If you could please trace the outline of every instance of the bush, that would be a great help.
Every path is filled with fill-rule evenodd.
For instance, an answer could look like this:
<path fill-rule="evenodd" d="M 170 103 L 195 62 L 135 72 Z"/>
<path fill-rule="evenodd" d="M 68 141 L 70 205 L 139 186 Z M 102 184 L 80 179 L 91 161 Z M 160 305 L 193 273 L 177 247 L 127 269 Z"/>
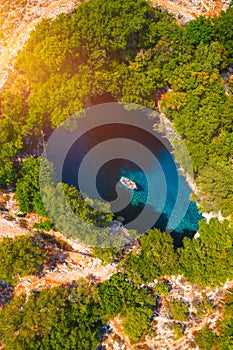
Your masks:
<path fill-rule="evenodd" d="M 77 284 L 58 287 L 31 294 L 26 302 L 25 294 L 15 298 L 0 312 L 0 342 L 4 340 L 5 350 L 13 350 L 17 349 L 34 350 L 44 349 L 51 350 L 55 349 L 74 350 L 78 349 L 87 350 L 95 350 L 100 342 L 100 335 L 103 325 L 101 319 L 100 308 L 87 284 L 80 280 Z"/>
<path fill-rule="evenodd" d="M 163 282 L 157 284 L 155 288 L 155 289 L 157 296 L 167 296 L 168 294 L 168 287 L 166 283 L 166 282 L 163 281 Z"/>
<path fill-rule="evenodd" d="M 215 333 L 210 329 L 206 327 L 207 328 L 204 328 L 200 331 L 198 333 L 195 340 L 200 348 L 200 349 L 207 350 L 213 350 L 215 349 L 214 344 L 216 343 L 217 337 Z"/>
<path fill-rule="evenodd" d="M 151 318 L 156 305 L 153 294 L 144 288 L 139 288 L 131 282 L 127 280 L 125 275 L 119 273 L 112 276 L 109 281 L 106 281 L 99 286 L 99 292 L 101 299 L 102 312 L 107 321 L 119 314 L 123 321 L 124 332 L 130 337 L 132 343 L 138 342 L 145 330 L 149 329 Z"/>
<path fill-rule="evenodd" d="M 50 231 L 52 229 L 53 225 L 51 220 L 49 219 L 45 219 L 47 220 L 40 220 L 40 222 L 38 223 L 36 223 L 32 226 L 35 228 L 40 229 L 46 231 Z"/>
<path fill-rule="evenodd" d="M 176 321 L 184 322 L 187 320 L 187 316 L 188 310 L 187 306 L 180 300 L 169 299 L 167 302 L 168 313 L 170 317 Z"/>
<path fill-rule="evenodd" d="M 159 276 L 167 275 L 171 274 L 176 273 L 177 269 L 177 255 L 174 248 L 173 240 L 170 234 L 160 232 L 158 229 L 151 230 L 140 238 L 140 242 L 141 250 L 140 254 L 136 254 L 133 252 L 127 256 L 124 265 L 130 278 L 138 283 L 148 283 L 154 280 Z"/>
<path fill-rule="evenodd" d="M 38 271 L 38 270 L 41 265 L 45 260 L 47 256 L 38 243 L 34 242 L 32 238 L 28 236 L 21 236 L 14 239 L 8 238 L 4 238 L 0 245 L 0 277 L 1 279 L 14 285 L 16 284 L 18 277 L 21 277 L 33 274 Z"/>
<path fill-rule="evenodd" d="M 174 324 L 172 324 L 170 328 L 174 331 L 174 339 L 175 341 L 180 339 L 183 335 L 183 332 L 180 324 L 176 323 Z"/>

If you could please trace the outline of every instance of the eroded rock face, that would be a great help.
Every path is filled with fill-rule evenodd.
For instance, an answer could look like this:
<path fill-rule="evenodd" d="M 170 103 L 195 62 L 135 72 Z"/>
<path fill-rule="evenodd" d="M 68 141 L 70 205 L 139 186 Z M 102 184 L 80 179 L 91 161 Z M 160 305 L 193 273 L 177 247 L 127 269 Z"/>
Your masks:
<path fill-rule="evenodd" d="M 83 1 L 75 0 L 29 0 L 13 0 L 9 1 L 3 1 L 0 5 L 0 28 L 2 29 L 0 39 L 0 64 L 1 68 L 0 77 L 0 90 L 7 80 L 9 74 L 13 69 L 14 60 L 19 50 L 21 50 L 29 37 L 29 33 L 35 28 L 36 24 L 40 22 L 42 18 L 54 18 L 61 13 L 70 13 Z"/>
<path fill-rule="evenodd" d="M 226 10 L 229 6 L 232 0 L 174 0 L 152 0 L 153 4 L 159 6 L 168 10 L 169 12 L 173 13 L 180 22 L 183 23 L 196 18 L 202 15 L 207 16 L 213 17 L 217 15 L 222 11 Z"/>

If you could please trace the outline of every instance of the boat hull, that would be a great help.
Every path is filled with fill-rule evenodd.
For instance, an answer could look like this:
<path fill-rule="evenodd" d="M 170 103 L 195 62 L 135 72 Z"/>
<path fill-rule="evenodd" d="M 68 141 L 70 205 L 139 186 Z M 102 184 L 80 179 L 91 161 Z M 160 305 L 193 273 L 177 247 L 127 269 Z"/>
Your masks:
<path fill-rule="evenodd" d="M 122 177 L 121 176 L 120 181 L 122 184 L 123 185 L 128 188 L 131 189 L 136 190 L 134 189 L 138 189 L 138 188 L 135 182 L 125 177 Z"/>

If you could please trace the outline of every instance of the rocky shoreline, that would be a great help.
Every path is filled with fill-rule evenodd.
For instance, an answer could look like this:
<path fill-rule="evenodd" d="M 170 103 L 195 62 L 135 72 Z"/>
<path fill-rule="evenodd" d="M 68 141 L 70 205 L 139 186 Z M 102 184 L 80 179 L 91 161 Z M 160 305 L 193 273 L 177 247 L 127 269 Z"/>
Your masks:
<path fill-rule="evenodd" d="M 176 131 L 172 123 L 161 110 L 160 108 L 160 104 L 158 102 L 159 110 L 159 124 L 160 125 L 155 128 L 163 132 L 164 132 L 169 141 L 172 139 L 176 138 L 177 139 L 183 143 L 180 136 L 179 135 Z M 202 198 L 200 192 L 200 190 L 195 182 L 194 178 L 192 175 L 192 171 L 191 174 L 186 171 L 180 166 L 179 170 L 180 170 L 182 174 L 185 178 L 187 183 L 195 196 L 196 196 L 198 200 L 196 202 L 198 209 L 201 210 L 200 202 L 201 203 L 202 202 Z M 221 212 L 216 213 L 212 212 L 201 212 L 202 215 L 205 219 L 208 224 L 211 218 L 216 218 L 221 222 L 225 220 L 225 219 L 229 219 L 231 217 L 224 218 L 221 213 Z M 179 160 L 176 161 L 179 163 Z M 186 154 L 185 157 L 187 156 Z M 176 155 L 175 158 L 176 160 Z"/>

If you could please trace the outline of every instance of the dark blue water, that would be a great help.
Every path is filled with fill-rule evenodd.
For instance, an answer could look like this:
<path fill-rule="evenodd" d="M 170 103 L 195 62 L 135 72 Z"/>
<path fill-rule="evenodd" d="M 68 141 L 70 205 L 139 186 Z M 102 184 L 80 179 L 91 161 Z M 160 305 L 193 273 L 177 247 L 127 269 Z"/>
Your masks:
<path fill-rule="evenodd" d="M 125 191 L 130 191 L 132 198 L 130 203 L 119 211 L 115 212 L 116 217 L 120 216 L 124 218 L 124 225 L 129 223 L 142 212 L 143 208 L 147 206 L 151 213 L 157 213 L 157 218 L 151 227 L 156 227 L 163 231 L 171 232 L 177 245 L 180 245 L 183 235 L 192 237 L 198 228 L 198 222 L 202 217 L 197 208 L 196 203 L 189 200 L 191 191 L 185 180 L 185 178 L 178 174 L 176 165 L 170 151 L 166 149 L 162 143 L 154 137 L 145 131 L 139 130 L 135 127 L 118 124 L 101 126 L 89 131 L 77 140 L 70 149 L 65 161 L 63 171 L 63 182 L 76 186 L 79 190 L 78 175 L 80 165 L 86 154 L 99 143 L 119 137 L 131 139 L 135 140 L 143 145 L 152 152 L 158 163 L 152 166 L 148 161 L 145 172 L 136 164 L 128 159 L 118 158 L 105 162 L 105 154 L 98 154 L 87 164 L 86 181 L 92 181 L 95 158 L 103 157 L 103 164 L 95 175 L 96 181 L 96 187 L 101 197 L 106 201 L 111 202 L 117 198 L 117 190 L 119 186 L 124 187 L 119 181 L 120 177 L 124 176 L 136 182 L 138 189 L 134 191 L 124 188 Z M 148 191 L 148 179 L 153 183 L 152 190 Z M 163 188 L 165 180 L 167 190 L 165 198 Z M 177 200 L 178 193 L 182 193 L 181 194 Z"/>

